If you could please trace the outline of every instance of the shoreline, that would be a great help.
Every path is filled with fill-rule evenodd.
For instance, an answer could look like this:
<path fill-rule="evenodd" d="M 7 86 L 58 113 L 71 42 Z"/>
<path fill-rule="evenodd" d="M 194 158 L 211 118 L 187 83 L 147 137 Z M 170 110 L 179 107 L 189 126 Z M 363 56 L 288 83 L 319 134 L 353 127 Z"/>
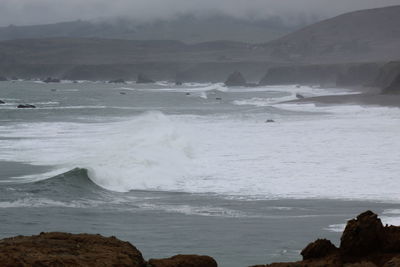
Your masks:
<path fill-rule="evenodd" d="M 312 103 L 318 105 L 334 105 L 353 104 L 365 106 L 374 106 L 391 107 L 395 107 L 400 108 L 400 95 L 391 95 L 367 93 L 362 93 L 358 94 L 338 95 L 319 96 L 306 98 L 282 102 L 280 103 L 284 104 L 288 103 L 301 104 L 307 104 Z"/>

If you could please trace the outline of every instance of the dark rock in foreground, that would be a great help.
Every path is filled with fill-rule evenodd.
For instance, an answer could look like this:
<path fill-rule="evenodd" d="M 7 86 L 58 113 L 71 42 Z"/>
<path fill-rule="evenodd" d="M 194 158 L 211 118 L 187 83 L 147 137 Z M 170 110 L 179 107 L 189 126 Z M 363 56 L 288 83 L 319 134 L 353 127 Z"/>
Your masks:
<path fill-rule="evenodd" d="M 76 235 L 65 233 L 41 233 L 40 235 L 27 237 L 21 236 L 0 240 L 0 261 L 2 266 L 119 266 L 146 267 L 145 262 L 139 250 L 127 242 L 123 242 L 113 237 L 107 238 L 97 235 L 82 234 Z"/>
<path fill-rule="evenodd" d="M 0 99 L 0 104 L 5 104 L 5 102 L 1 100 Z"/>
<path fill-rule="evenodd" d="M 34 266 L 55 266 L 59 267 L 70 266 L 104 266 L 137 267 L 217 267 L 216 261 L 212 258 L 207 256 L 189 255 L 179 255 L 166 259 L 153 259 L 148 262 L 145 261 L 140 251 L 128 242 L 121 241 L 114 237 L 104 237 L 100 235 L 84 234 L 72 234 L 66 233 L 54 232 L 52 233 L 44 233 L 34 236 L 19 236 L 0 240 L 0 266 L 19 266 L 23 267 Z"/>
<path fill-rule="evenodd" d="M 393 267 L 400 266 L 400 226 L 384 226 L 379 218 L 372 211 L 367 211 L 357 216 L 357 219 L 349 220 L 341 238 L 340 248 L 335 247 L 330 241 L 324 239 L 320 239 L 308 245 L 301 253 L 303 257 L 303 261 L 291 263 L 275 263 L 268 265 L 258 265 L 258 267 L 320 267 L 324 266 L 335 267 L 349 266 L 358 267 Z"/>
<path fill-rule="evenodd" d="M 139 74 L 137 78 L 136 83 L 141 84 L 151 83 L 155 83 L 156 82 L 145 75 L 143 74 Z"/>
<path fill-rule="evenodd" d="M 16 107 L 18 108 L 36 108 L 36 106 L 31 104 L 21 104 Z"/>
<path fill-rule="evenodd" d="M 43 82 L 48 83 L 59 83 L 61 82 L 60 79 L 56 78 L 48 77 L 47 79 L 43 80 Z"/>
<path fill-rule="evenodd" d="M 218 266 L 216 261 L 212 258 L 208 256 L 188 255 L 177 255 L 167 259 L 150 259 L 148 263 L 153 267 L 207 267 L 216 267 Z"/>
<path fill-rule="evenodd" d="M 111 80 L 107 83 L 125 83 L 125 80 L 121 79 L 117 79 L 113 80 Z"/>
<path fill-rule="evenodd" d="M 225 83 L 226 86 L 246 86 L 247 84 L 246 80 L 245 79 L 241 73 L 237 71 L 233 72 L 235 73 L 230 74 Z"/>

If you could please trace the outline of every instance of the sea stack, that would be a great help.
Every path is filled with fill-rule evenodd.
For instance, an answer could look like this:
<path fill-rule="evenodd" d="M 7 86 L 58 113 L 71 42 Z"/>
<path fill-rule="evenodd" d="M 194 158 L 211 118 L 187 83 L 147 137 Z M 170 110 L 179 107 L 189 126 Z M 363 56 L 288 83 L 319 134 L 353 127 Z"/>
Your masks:
<path fill-rule="evenodd" d="M 247 84 L 246 80 L 245 79 L 242 74 L 238 71 L 233 72 L 235 73 L 230 74 L 225 83 L 226 86 L 246 86 Z"/>
<path fill-rule="evenodd" d="M 44 80 L 43 81 L 43 82 L 48 83 L 60 83 L 60 79 L 56 78 L 49 77 Z"/>
<path fill-rule="evenodd" d="M 32 108 L 36 108 L 36 106 L 31 104 L 21 104 L 17 106 L 17 108 L 22 109 Z"/>
<path fill-rule="evenodd" d="M 383 90 L 383 93 L 390 94 L 399 94 L 400 92 L 400 72 L 396 77 L 391 83 L 388 87 Z"/>
<path fill-rule="evenodd" d="M 142 84 L 153 83 L 156 82 L 145 75 L 143 74 L 138 74 L 137 80 L 136 83 L 138 84 Z"/>
<path fill-rule="evenodd" d="M 120 79 L 114 79 L 116 80 L 111 80 L 107 82 L 110 83 L 123 83 L 124 85 L 125 81 L 126 80 Z"/>

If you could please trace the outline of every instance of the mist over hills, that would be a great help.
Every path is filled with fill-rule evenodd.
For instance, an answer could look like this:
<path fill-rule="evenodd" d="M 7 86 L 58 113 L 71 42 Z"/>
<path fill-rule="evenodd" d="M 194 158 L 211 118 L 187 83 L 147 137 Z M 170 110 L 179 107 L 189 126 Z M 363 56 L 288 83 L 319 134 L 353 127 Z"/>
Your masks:
<path fill-rule="evenodd" d="M 269 41 L 275 39 L 306 25 L 306 21 L 298 21 L 296 24 L 283 22 L 281 18 L 277 16 L 264 19 L 244 19 L 226 15 L 211 15 L 207 16 L 181 15 L 174 18 L 166 19 L 160 19 L 149 22 L 140 22 L 132 19 L 122 18 L 107 19 L 88 21 L 74 21 L 43 25 L 23 26 L 16 26 L 0 27 L 0 40 L 26 39 L 37 38 L 92 38 L 115 39 L 140 40 L 177 40 L 189 43 L 194 43 L 214 41 L 218 40 L 245 41 L 251 43 L 260 43 Z"/>
<path fill-rule="evenodd" d="M 108 28 L 103 25 L 95 30 L 93 24 L 81 21 L 43 26 L 11 27 L 0 29 L 0 36 L 8 36 L 4 32 L 8 31 L 21 34 L 10 40 L 0 42 L 0 74 L 11 76 L 40 77 L 51 75 L 73 79 L 110 79 L 115 78 L 134 79 L 138 73 L 144 72 L 156 79 L 174 79 L 178 77 L 183 80 L 198 81 L 223 81 L 229 73 L 235 70 L 242 71 L 250 81 L 259 81 L 270 68 L 277 67 L 326 64 L 346 64 L 354 69 L 354 64 L 363 63 L 379 63 L 377 67 L 388 61 L 400 60 L 400 15 L 400 5 L 348 13 L 313 24 L 272 41 L 253 44 L 245 36 L 249 34 L 253 36 L 258 35 L 258 30 L 263 28 L 263 23 L 246 24 L 251 30 L 244 30 L 244 26 L 236 28 L 228 25 L 232 18 L 214 18 L 226 22 L 219 24 L 211 20 L 206 23 L 232 29 L 228 34 L 216 26 L 211 32 L 220 34 L 221 39 L 235 32 L 236 38 L 243 41 L 212 41 L 196 43 L 185 43 L 184 40 L 188 35 L 183 34 L 173 40 L 167 39 L 170 35 L 152 41 L 146 40 L 128 40 L 130 35 L 138 33 L 161 37 L 160 32 L 166 33 L 171 24 L 155 24 L 138 31 L 136 27 L 131 30 L 124 28 L 127 24 L 123 22 L 114 24 Z M 185 25 L 178 25 L 174 30 L 176 34 L 195 32 L 201 35 L 188 38 L 210 39 L 214 38 L 212 33 L 206 33 L 205 24 L 194 26 L 198 22 Z M 356 67 L 359 78 L 370 75 L 372 69 L 368 67 Z M 30 31 L 36 37 L 45 36 L 47 38 L 19 39 Z M 348 67 L 332 67 L 335 72 L 340 72 Z M 343 76 L 342 73 L 328 73 L 329 77 Z M 63 33 L 66 37 L 48 38 Z M 270 21 L 268 25 L 282 25 L 279 23 Z M 189 31 L 201 27 L 205 31 Z M 100 37 L 106 33 L 110 33 L 106 39 Z M 126 39 L 112 39 L 113 34 L 119 38 Z M 308 68 L 315 72 L 318 67 Z M 291 72 L 297 72 L 297 68 L 292 68 Z M 187 26 L 187 31 L 179 31 Z M 280 68 L 281 76 L 285 68 Z M 378 70 L 374 66 L 373 73 Z"/>

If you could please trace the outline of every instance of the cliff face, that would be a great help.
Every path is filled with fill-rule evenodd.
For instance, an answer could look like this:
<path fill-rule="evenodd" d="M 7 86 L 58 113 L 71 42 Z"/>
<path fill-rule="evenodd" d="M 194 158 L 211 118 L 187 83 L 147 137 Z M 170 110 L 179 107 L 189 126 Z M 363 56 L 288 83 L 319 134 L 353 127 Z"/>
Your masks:
<path fill-rule="evenodd" d="M 372 211 L 367 211 L 357 216 L 357 219 L 349 220 L 342 236 L 339 248 L 335 247 L 329 240 L 320 239 L 310 244 L 300 253 L 303 257 L 303 261 L 292 263 L 275 263 L 267 265 L 259 265 L 253 267 L 313 267 L 322 266 L 339 267 L 346 266 L 359 267 L 363 266 L 368 267 L 381 267 L 399 266 L 400 260 L 400 227 L 392 226 L 384 226 L 379 218 Z"/>
<path fill-rule="evenodd" d="M 343 86 L 366 85 L 372 82 L 374 78 L 378 75 L 380 68 L 383 64 L 379 63 L 351 63 L 347 64 L 314 65 L 283 66 L 269 69 L 268 73 L 260 80 L 260 85 L 298 84 L 310 85 L 333 86 Z"/>
<path fill-rule="evenodd" d="M 386 64 L 381 68 L 379 73 L 375 79 L 373 83 L 373 86 L 381 88 L 383 91 L 383 93 L 391 94 L 392 93 L 399 93 L 400 91 L 400 76 L 399 78 L 400 72 L 400 61 L 393 61 L 395 62 L 390 62 Z"/>

